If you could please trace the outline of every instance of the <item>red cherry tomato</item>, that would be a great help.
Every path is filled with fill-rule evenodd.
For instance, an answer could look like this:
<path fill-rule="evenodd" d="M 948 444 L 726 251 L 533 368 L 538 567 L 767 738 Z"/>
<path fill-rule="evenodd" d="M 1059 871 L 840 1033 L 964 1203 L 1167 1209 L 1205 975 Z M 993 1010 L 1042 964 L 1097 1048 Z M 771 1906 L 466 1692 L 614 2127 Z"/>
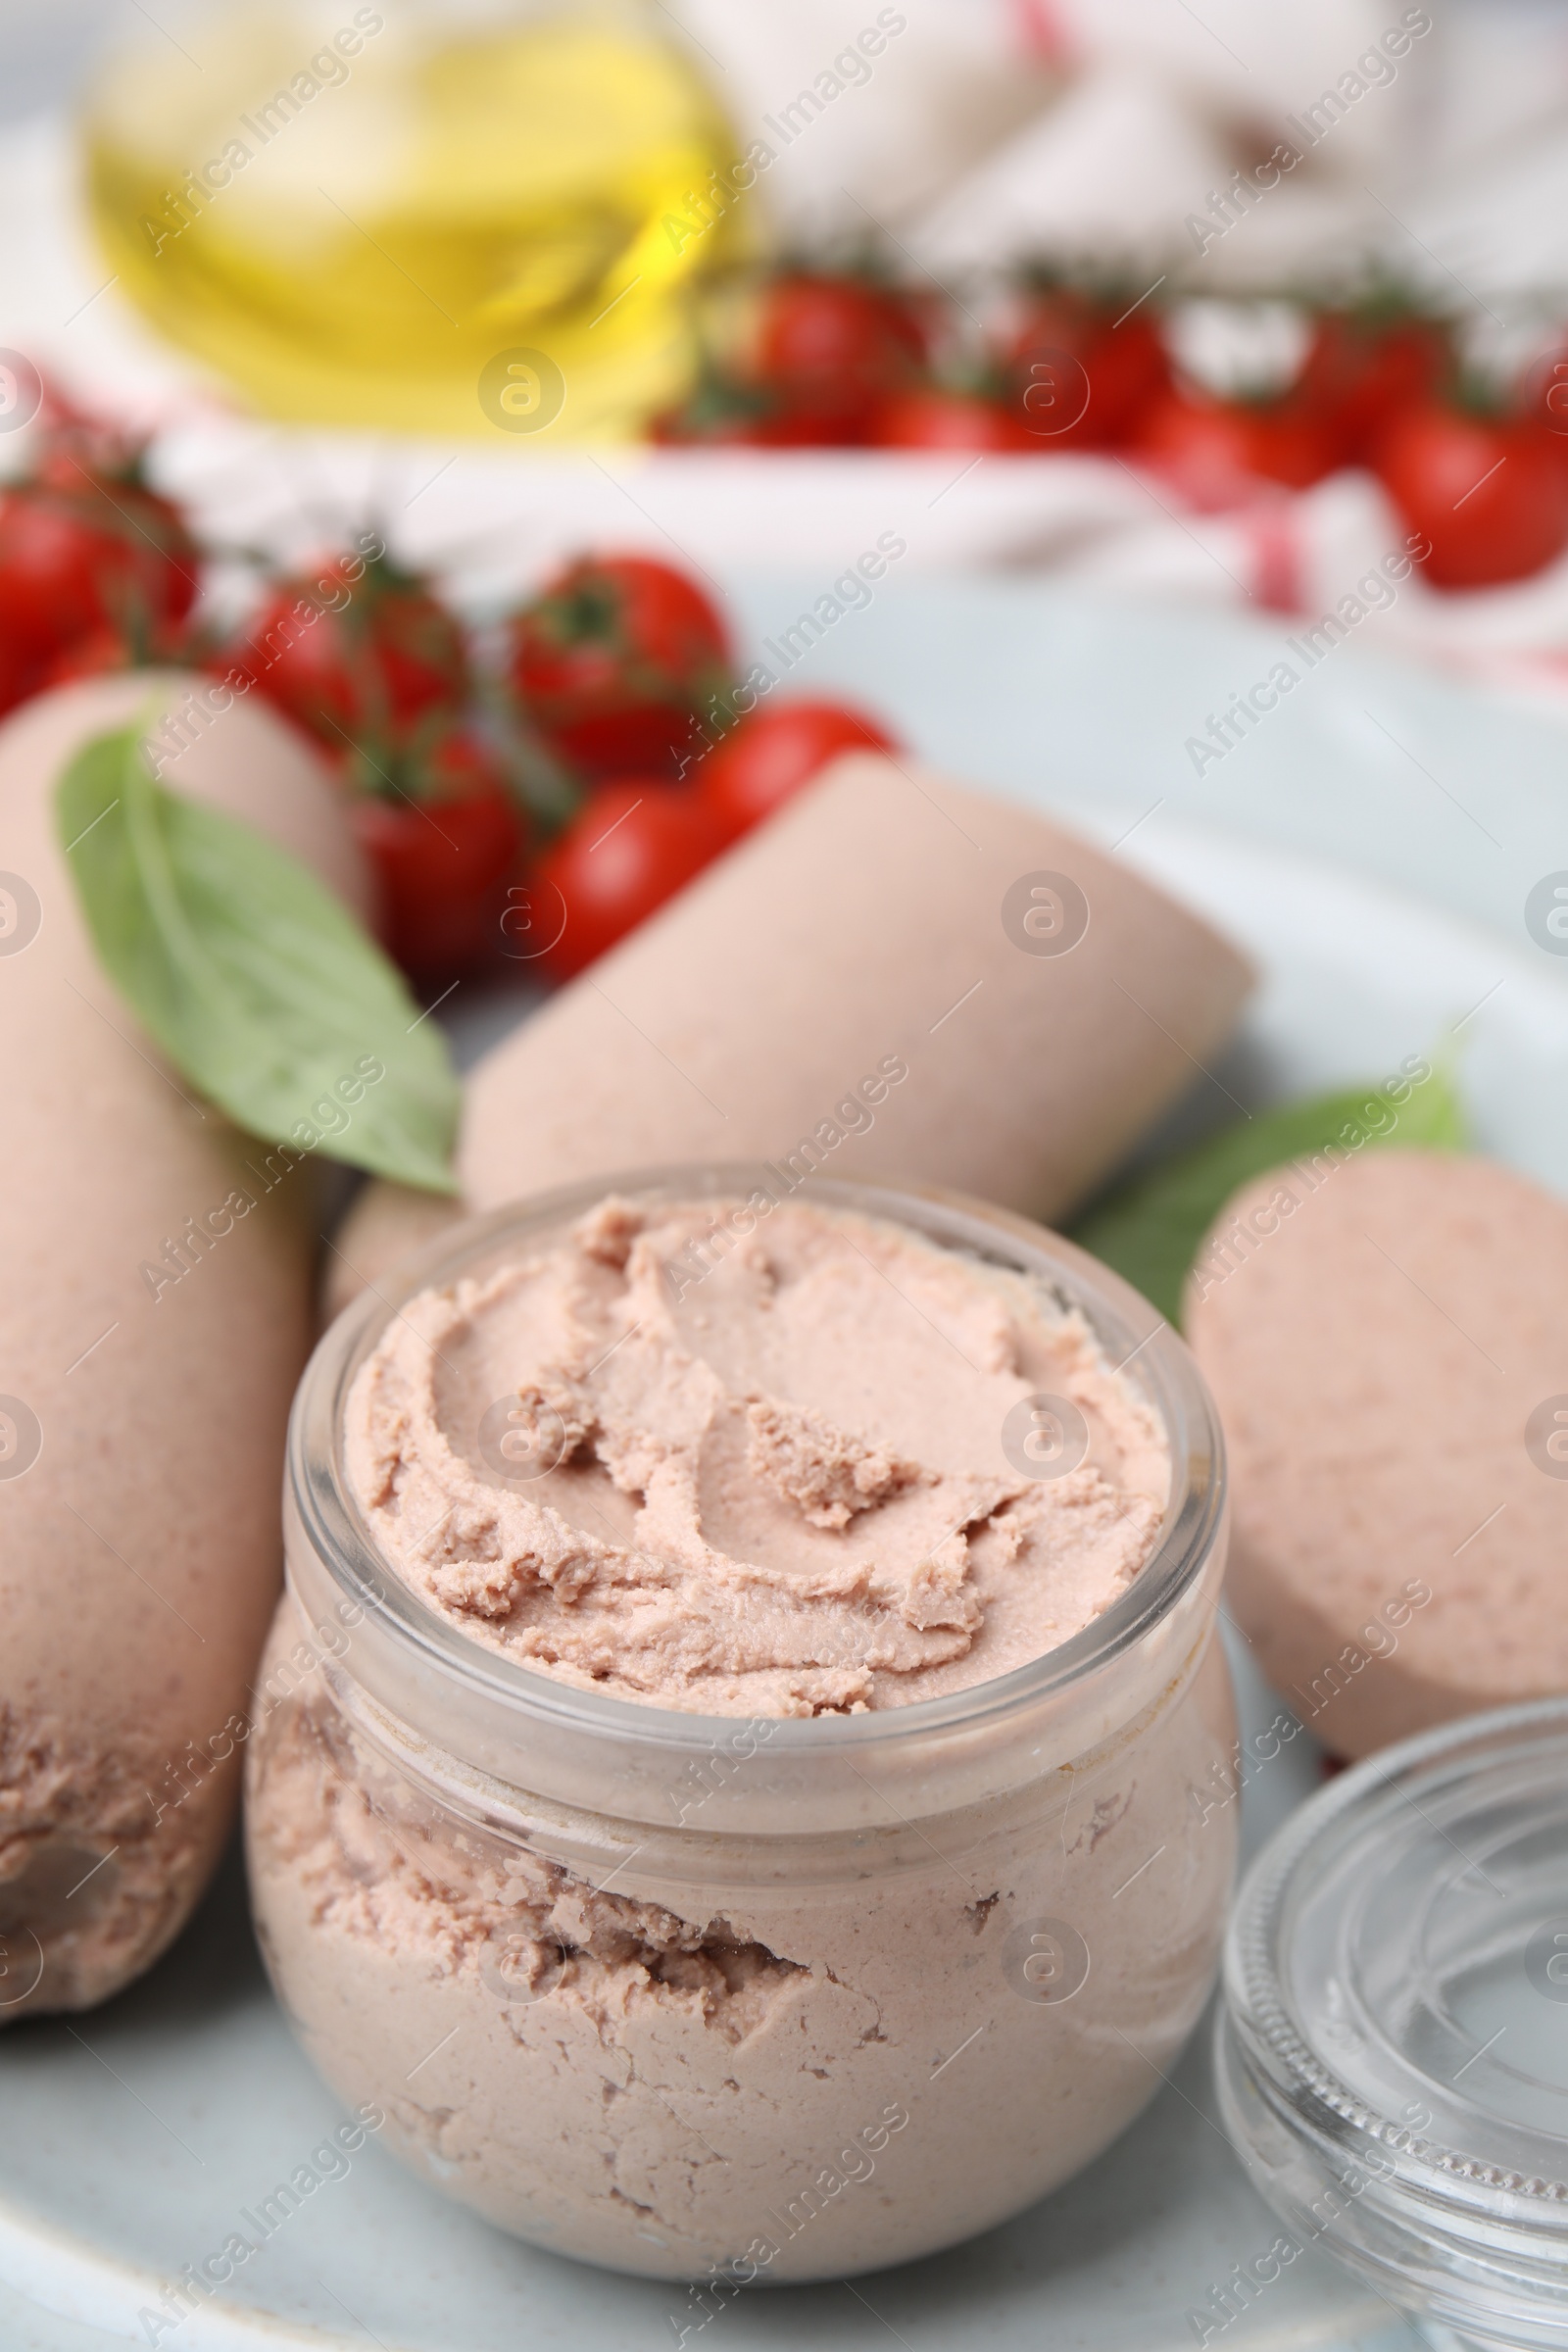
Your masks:
<path fill-rule="evenodd" d="M 827 703 L 804 701 L 765 705 L 747 716 L 703 760 L 696 772 L 698 794 L 726 844 L 770 814 L 838 755 L 850 750 L 896 751 L 899 744 L 870 717 L 851 708 Z"/>
<path fill-rule="evenodd" d="M 777 395 L 790 419 L 788 436 L 802 442 L 854 443 L 863 438 L 875 403 L 883 394 L 912 380 L 925 357 L 925 336 L 911 302 L 897 293 L 854 277 L 794 273 L 775 278 L 762 294 L 752 366 L 757 379 Z"/>
<path fill-rule="evenodd" d="M 1212 512 L 1242 502 L 1254 493 L 1260 480 L 1303 490 L 1336 468 L 1341 454 L 1335 434 L 1323 423 L 1299 412 L 1292 400 L 1258 404 L 1221 400 L 1172 389 L 1153 407 L 1131 448 L 1147 465 L 1167 475 L 1184 498 L 1200 511 Z"/>
<path fill-rule="evenodd" d="M 585 968 L 688 883 L 722 845 L 710 814 L 694 791 L 651 777 L 601 782 L 592 789 L 576 816 L 536 860 L 531 895 L 554 909 L 564 906 L 564 922 L 555 945 L 538 959 L 552 976 L 565 980 Z"/>
<path fill-rule="evenodd" d="M 119 630 L 104 625 L 73 640 L 47 660 L 35 684 L 38 691 L 98 675 L 159 664 L 180 665 L 184 650 L 177 628 L 155 629 L 149 640 L 134 643 Z"/>
<path fill-rule="evenodd" d="M 491 747 L 466 730 L 445 735 L 408 778 L 416 791 L 361 791 L 349 803 L 354 831 L 380 883 L 384 934 L 389 953 L 411 977 L 428 988 L 459 977 L 500 955 L 508 887 L 518 874 L 524 841 L 523 821 Z"/>
<path fill-rule="evenodd" d="M 460 624 L 421 580 L 397 568 L 385 558 L 337 557 L 278 584 L 246 631 L 214 656 L 209 666 L 222 673 L 236 672 L 320 742 L 339 753 L 349 745 L 374 745 L 386 754 L 409 740 L 416 729 L 455 718 L 468 691 L 468 665 Z"/>
<path fill-rule="evenodd" d="M 694 718 L 707 696 L 728 685 L 732 659 L 724 623 L 709 600 L 688 578 L 663 564 L 632 555 L 583 559 L 569 566 L 509 623 L 509 670 L 514 689 L 546 740 L 564 759 L 589 776 L 612 772 L 673 776 L 675 756 L 692 740 Z"/>
<path fill-rule="evenodd" d="M 47 666 L 21 647 L 0 637 L 0 715 L 12 710 L 46 683 L 56 682 L 47 675 Z"/>
<path fill-rule="evenodd" d="M 876 396 L 836 405 L 812 400 L 796 401 L 781 393 L 768 393 L 771 409 L 748 436 L 755 445 L 778 449 L 800 449 L 858 447 L 867 440 Z"/>
<path fill-rule="evenodd" d="M 1441 588 L 1475 588 L 1523 577 L 1542 569 L 1568 547 L 1568 476 L 1559 452 L 1533 419 L 1502 416 L 1487 417 L 1435 402 L 1391 425 L 1375 455 L 1375 467 L 1407 524 L 1431 541 L 1423 575 Z"/>
<path fill-rule="evenodd" d="M 1157 317 L 1147 308 L 1119 309 L 1100 303 L 1075 288 L 1046 288 L 1030 296 L 1004 355 L 1015 411 L 1038 446 L 1100 448 L 1124 443 L 1148 408 L 1170 383 L 1169 364 Z"/>
<path fill-rule="evenodd" d="M 1024 454 L 1036 452 L 1043 446 L 1004 403 L 977 394 L 932 387 L 894 394 L 877 405 L 871 416 L 867 439 L 876 447 Z"/>
<path fill-rule="evenodd" d="M 139 659 L 145 660 L 188 612 L 198 585 L 198 554 L 175 510 L 133 478 L 93 473 L 64 448 L 47 454 L 36 476 L 0 492 L 0 635 L 9 650 L 6 683 L 13 701 L 38 683 L 51 662 L 85 637 L 116 636 Z"/>
<path fill-rule="evenodd" d="M 1353 312 L 1321 314 L 1314 325 L 1312 340 L 1293 399 L 1310 413 L 1317 415 L 1336 432 L 1348 457 L 1364 458 L 1385 428 L 1399 416 L 1434 396 L 1452 366 L 1451 336 L 1445 322 L 1424 317 L 1385 317 Z"/>
<path fill-rule="evenodd" d="M 115 546 L 84 517 L 79 503 L 24 483 L 0 494 L 0 622 L 7 640 L 36 656 L 62 648 L 92 629 L 115 624 L 107 603 L 130 587 L 129 551 Z"/>

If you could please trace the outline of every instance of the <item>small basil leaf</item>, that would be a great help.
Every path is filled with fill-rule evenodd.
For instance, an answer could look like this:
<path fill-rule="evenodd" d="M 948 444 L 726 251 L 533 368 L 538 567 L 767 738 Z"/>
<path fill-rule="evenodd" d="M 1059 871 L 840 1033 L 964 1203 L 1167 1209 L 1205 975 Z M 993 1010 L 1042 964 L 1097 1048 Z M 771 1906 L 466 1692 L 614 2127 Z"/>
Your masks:
<path fill-rule="evenodd" d="M 349 912 L 308 868 L 241 820 L 168 791 L 148 773 L 138 723 L 85 744 L 57 787 L 57 824 L 99 961 L 170 1061 L 238 1125 L 270 1143 L 311 1150 L 426 1190 L 455 1190 L 450 1159 L 460 1093 L 441 1032 L 423 1019 L 398 972 Z M 342 1090 L 358 1085 L 359 1100 L 346 1102 Z"/>
<path fill-rule="evenodd" d="M 1402 1104 L 1392 1101 L 1383 1083 L 1336 1092 L 1256 1114 L 1225 1128 L 1219 1135 L 1113 1187 L 1079 1220 L 1070 1237 L 1131 1282 L 1174 1324 L 1179 1324 L 1183 1287 L 1207 1230 L 1225 1203 L 1246 1182 L 1291 1159 L 1337 1145 L 1342 1152 L 1384 1143 L 1462 1150 L 1468 1140 L 1463 1113 L 1450 1074 L 1435 1068 L 1414 1085 Z"/>

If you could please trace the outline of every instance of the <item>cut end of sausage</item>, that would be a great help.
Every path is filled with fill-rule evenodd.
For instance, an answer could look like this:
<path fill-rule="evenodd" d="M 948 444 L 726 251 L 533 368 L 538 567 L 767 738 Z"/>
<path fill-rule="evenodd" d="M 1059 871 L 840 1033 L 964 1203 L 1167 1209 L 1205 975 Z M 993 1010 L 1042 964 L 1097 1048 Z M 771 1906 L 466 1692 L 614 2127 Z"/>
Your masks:
<path fill-rule="evenodd" d="M 1186 1331 L 1217 1399 L 1229 1446 L 1235 1516 L 1228 1596 L 1264 1673 L 1300 1719 L 1337 1754 L 1352 1757 L 1472 1710 L 1568 1690 L 1568 1207 L 1515 1171 L 1477 1157 L 1385 1147 L 1355 1158 L 1340 1152 L 1272 1171 L 1236 1194 L 1210 1231 L 1188 1289 Z"/>
<path fill-rule="evenodd" d="M 198 1899 L 231 1821 L 237 1788 L 236 1768 L 210 1769 L 207 1779 L 172 1779 L 150 1743 L 126 1739 L 106 1746 L 88 1742 L 59 1720 L 24 1726 L 12 1711 L 0 1710 L 0 2027 L 29 2016 L 89 2009 L 138 1977 L 172 1941 Z"/>

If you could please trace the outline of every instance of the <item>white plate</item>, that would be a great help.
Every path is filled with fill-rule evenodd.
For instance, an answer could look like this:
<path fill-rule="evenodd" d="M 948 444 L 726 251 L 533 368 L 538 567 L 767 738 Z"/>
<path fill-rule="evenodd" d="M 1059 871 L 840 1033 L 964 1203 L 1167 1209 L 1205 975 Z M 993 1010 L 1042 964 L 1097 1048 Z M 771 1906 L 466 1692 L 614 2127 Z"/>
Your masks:
<path fill-rule="evenodd" d="M 1259 958 L 1266 979 L 1242 1039 L 1179 1113 L 1176 1129 L 1336 1080 L 1375 1079 L 1459 1023 L 1462 1079 L 1483 1147 L 1568 1190 L 1568 967 L 1531 945 L 1520 918 L 1529 885 L 1568 862 L 1568 801 L 1559 782 L 1568 741 L 1549 721 L 1351 656 L 1199 785 L 1181 749 L 1189 718 L 1267 670 L 1272 633 L 1250 624 L 1097 608 L 1061 591 L 978 585 L 889 596 L 817 652 L 802 687 L 841 686 L 896 712 L 918 748 L 975 776 L 1063 808 L 1109 842 L 1142 818 L 1118 852 L 1208 910 Z M 509 2240 L 426 2191 L 372 2144 L 291 2217 L 240 2276 L 244 2291 L 158 2335 L 140 2318 L 183 2265 L 202 2261 L 339 2120 L 334 2102 L 297 2053 L 259 1970 L 233 1863 L 194 1926 L 151 1979 L 88 2018 L 36 2023 L 0 2036 L 0 2342 L 21 2352 L 86 2352 L 107 2342 L 162 2342 L 187 2352 L 377 2343 L 387 2352 L 617 2352 L 708 2337 L 684 2292 L 599 2274 Z M 1200 2035 L 1144 2118 L 1079 2180 L 1005 2228 L 944 2256 L 857 2282 L 748 2295 L 710 2322 L 723 2345 L 862 2352 L 894 2338 L 916 2352 L 1173 2352 L 1198 2340 L 1188 2313 L 1271 2243 L 1276 2229 L 1212 2119 L 1206 2037 Z M 1217 2340 L 1230 2352 L 1412 2344 L 1388 2308 L 1311 2250 Z M 1254 1777 L 1243 1808 L 1250 1846 L 1316 1783 L 1318 1766 L 1304 1739 Z M 754 590 L 743 601 L 759 636 L 801 606 L 800 582 Z M 1274 1707 L 1241 1660 L 1248 1720 Z M 470 1044 L 502 1016 L 494 1003 L 464 1018 Z M 1410 750 L 1390 758 L 1380 724 Z"/>

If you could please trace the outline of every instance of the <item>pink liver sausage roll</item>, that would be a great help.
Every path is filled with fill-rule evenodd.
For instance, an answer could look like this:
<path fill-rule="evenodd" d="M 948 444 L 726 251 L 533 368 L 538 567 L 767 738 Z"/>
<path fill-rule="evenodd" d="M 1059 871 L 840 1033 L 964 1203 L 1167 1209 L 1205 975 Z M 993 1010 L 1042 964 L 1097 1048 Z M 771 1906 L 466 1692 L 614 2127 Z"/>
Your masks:
<path fill-rule="evenodd" d="M 1200 1253 L 1184 1306 L 1187 1334 L 1220 1406 L 1230 1453 L 1235 1516 L 1226 1592 L 1266 1675 L 1298 1717 L 1337 1753 L 1354 1757 L 1457 1714 L 1568 1690 L 1568 1206 L 1514 1171 L 1478 1157 L 1387 1148 L 1353 1158 L 1302 1160 L 1255 1180 L 1230 1200 Z"/>
<path fill-rule="evenodd" d="M 467 1205 L 476 1209 L 593 1173 L 701 1157 L 773 1159 L 788 1178 L 890 1175 L 944 1184 L 1054 1221 L 1081 1200 L 1228 1040 L 1252 978 L 1245 959 L 1203 923 L 1108 855 L 1030 810 L 867 755 L 848 758 L 488 1054 L 470 1076 L 459 1164 Z M 429 1230 L 440 1209 L 373 1187 L 340 1238 L 333 1303 Z"/>
<path fill-rule="evenodd" d="M 0 731 L 0 1091 L 7 1116 L 0 1249 L 0 2018 L 90 2005 L 126 1984 L 171 1941 L 200 1893 L 230 1820 L 249 1682 L 272 1607 L 280 1558 L 278 1495 L 285 1412 L 308 1347 L 313 1171 L 268 1176 L 265 1148 L 239 1135 L 165 1065 L 95 960 L 54 829 L 53 785 L 77 746 L 183 686 L 143 676 L 74 686 L 31 703 Z M 328 782 L 294 734 L 261 709 L 236 706 L 163 769 L 168 785 L 222 805 L 303 858 L 350 903 L 363 906 L 365 880 Z"/>

